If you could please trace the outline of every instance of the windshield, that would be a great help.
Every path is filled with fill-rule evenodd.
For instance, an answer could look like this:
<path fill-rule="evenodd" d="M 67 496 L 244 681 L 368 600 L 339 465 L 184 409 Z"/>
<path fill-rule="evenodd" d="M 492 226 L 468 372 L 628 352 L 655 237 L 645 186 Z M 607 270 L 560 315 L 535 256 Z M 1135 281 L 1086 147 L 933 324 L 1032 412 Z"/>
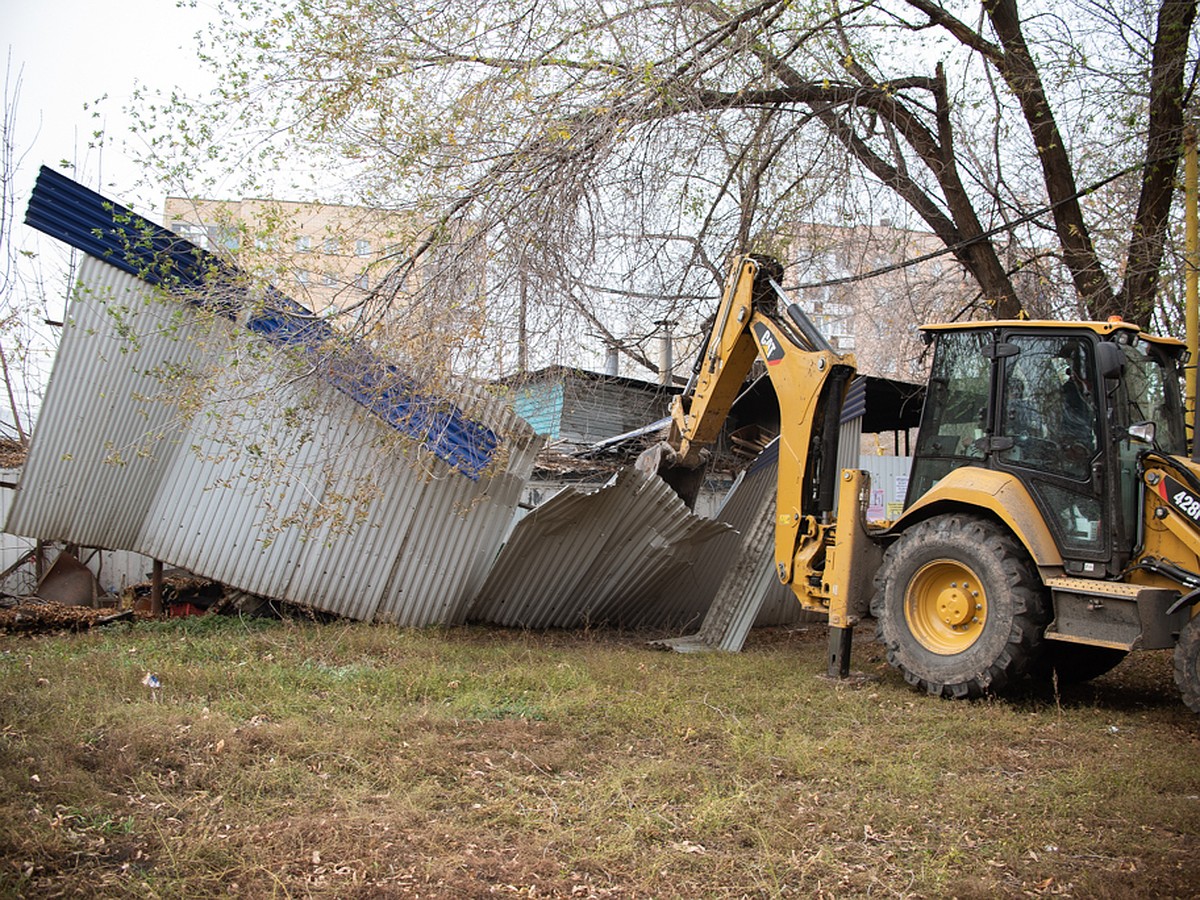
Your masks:
<path fill-rule="evenodd" d="M 953 469 L 982 459 L 989 407 L 991 363 L 985 351 L 995 338 L 989 331 L 939 334 L 918 437 L 916 456 L 908 487 L 909 502 L 922 495 Z"/>

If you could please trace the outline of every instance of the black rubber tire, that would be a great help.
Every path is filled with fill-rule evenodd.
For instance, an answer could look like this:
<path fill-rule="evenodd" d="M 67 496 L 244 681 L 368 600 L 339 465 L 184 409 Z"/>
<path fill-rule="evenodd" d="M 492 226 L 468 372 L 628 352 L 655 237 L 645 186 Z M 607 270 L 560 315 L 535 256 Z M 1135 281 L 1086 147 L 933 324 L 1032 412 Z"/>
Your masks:
<path fill-rule="evenodd" d="M 1194 712 L 1200 714 L 1200 617 L 1192 617 L 1182 630 L 1174 651 L 1174 677 L 1185 705 Z"/>
<path fill-rule="evenodd" d="M 1054 640 L 1046 640 L 1042 643 L 1032 674 L 1036 679 L 1052 681 L 1057 673 L 1058 684 L 1080 684 L 1101 676 L 1112 670 L 1126 658 L 1129 652 L 1118 649 L 1078 644 Z"/>
<path fill-rule="evenodd" d="M 1047 619 L 1046 593 L 1023 546 L 1007 531 L 992 521 L 963 514 L 937 516 L 916 524 L 889 547 L 877 575 L 871 609 L 878 623 L 878 639 L 884 644 L 889 663 L 901 671 L 907 682 L 936 696 L 963 699 L 994 692 L 1028 673 L 1036 658 Z M 926 573 L 939 570 L 960 571 L 969 578 L 981 611 L 961 625 L 940 622 L 937 615 L 921 614 L 921 609 L 944 609 L 932 598 L 952 594 L 951 602 L 962 602 L 961 592 L 947 588 L 934 596 Z M 971 616 L 973 609 L 960 615 Z"/>

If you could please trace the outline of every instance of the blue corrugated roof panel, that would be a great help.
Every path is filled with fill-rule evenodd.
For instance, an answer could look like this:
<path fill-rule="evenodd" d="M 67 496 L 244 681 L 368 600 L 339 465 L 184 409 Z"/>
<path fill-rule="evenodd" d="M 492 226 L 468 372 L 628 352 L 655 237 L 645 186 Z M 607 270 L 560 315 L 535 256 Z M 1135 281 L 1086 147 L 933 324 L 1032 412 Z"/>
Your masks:
<path fill-rule="evenodd" d="M 426 449 L 470 478 L 476 480 L 495 456 L 501 439 L 489 428 L 468 418 L 450 401 L 424 394 L 396 367 L 382 362 L 360 345 L 348 344 L 330 325 L 275 288 L 269 288 L 262 308 L 248 319 L 247 327 L 271 343 L 308 356 L 328 381 L 388 423 L 394 429 L 420 441 Z M 26 224 L 156 286 L 181 293 L 190 303 L 203 302 L 198 289 L 245 279 L 241 273 L 212 254 L 44 165 L 36 182 L 25 219 Z M 223 308 L 209 300 L 205 305 L 232 319 L 238 311 L 235 304 Z"/>

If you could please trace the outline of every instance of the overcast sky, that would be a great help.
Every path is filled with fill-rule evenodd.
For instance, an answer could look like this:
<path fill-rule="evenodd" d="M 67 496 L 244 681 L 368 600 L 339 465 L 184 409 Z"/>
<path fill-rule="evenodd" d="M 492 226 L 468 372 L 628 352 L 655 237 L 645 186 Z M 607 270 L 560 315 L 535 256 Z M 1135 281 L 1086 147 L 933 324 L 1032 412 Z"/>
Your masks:
<path fill-rule="evenodd" d="M 63 159 L 75 163 L 75 179 L 158 220 L 164 198 L 135 190 L 139 173 L 120 146 L 128 134 L 128 121 L 121 112 L 137 84 L 167 90 L 178 85 L 189 91 L 201 91 L 206 81 L 196 66 L 192 39 L 211 15 L 211 4 L 203 0 L 194 8 L 180 8 L 175 0 L 121 0 L 112 4 L 93 0 L 0 0 L 3 46 L 9 61 L 10 85 L 19 73 L 22 80 L 18 109 L 17 153 L 26 152 L 21 165 L 17 204 L 21 217 L 38 168 L 44 163 L 61 169 Z M 92 134 L 100 126 L 112 137 L 103 150 L 89 149 Z M 84 106 L 107 94 L 108 99 L 99 104 L 100 119 Z"/>
<path fill-rule="evenodd" d="M 17 163 L 12 241 L 17 249 L 34 255 L 16 257 L 19 287 L 7 301 L 21 305 L 26 330 L 21 338 L 32 350 L 14 376 L 14 388 L 28 424 L 39 402 L 59 333 L 41 319 L 64 320 L 71 253 L 63 244 L 26 226 L 23 220 L 37 172 L 44 163 L 155 221 L 160 221 L 166 188 L 139 185 L 142 173 L 133 163 L 123 145 L 129 136 L 129 121 L 123 112 L 136 86 L 168 91 L 177 85 L 190 94 L 203 92 L 209 79 L 196 67 L 193 38 L 212 15 L 211 0 L 201 0 L 195 8 L 179 8 L 174 0 L 120 0 L 114 4 L 89 0 L 0 0 L 0 79 L 7 70 L 7 100 L 20 77 L 14 145 Z M 0 436 L 14 435 L 9 409 L 0 403 Z M 101 150 L 88 145 L 98 127 L 107 132 L 109 139 Z M 33 306 L 25 306 L 28 297 L 38 298 Z"/>

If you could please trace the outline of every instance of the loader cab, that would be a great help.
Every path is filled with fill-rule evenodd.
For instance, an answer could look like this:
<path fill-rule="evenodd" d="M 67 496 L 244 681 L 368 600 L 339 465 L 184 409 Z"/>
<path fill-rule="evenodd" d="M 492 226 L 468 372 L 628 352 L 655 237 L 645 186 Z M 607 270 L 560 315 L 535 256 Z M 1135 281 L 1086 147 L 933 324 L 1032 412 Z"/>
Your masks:
<path fill-rule="evenodd" d="M 969 466 L 1009 473 L 1024 485 L 1057 544 L 1067 573 L 1094 578 L 1117 573 L 1127 563 L 1138 537 L 1138 455 L 1147 447 L 1130 439 L 1127 430 L 1133 424 L 1154 422 L 1156 444 L 1166 453 L 1185 454 L 1184 417 L 1178 381 L 1182 343 L 1147 337 L 1128 323 L 1062 323 L 1014 321 L 927 327 L 926 333 L 935 345 L 931 374 L 906 500 L 907 508 L 953 470 Z"/>

